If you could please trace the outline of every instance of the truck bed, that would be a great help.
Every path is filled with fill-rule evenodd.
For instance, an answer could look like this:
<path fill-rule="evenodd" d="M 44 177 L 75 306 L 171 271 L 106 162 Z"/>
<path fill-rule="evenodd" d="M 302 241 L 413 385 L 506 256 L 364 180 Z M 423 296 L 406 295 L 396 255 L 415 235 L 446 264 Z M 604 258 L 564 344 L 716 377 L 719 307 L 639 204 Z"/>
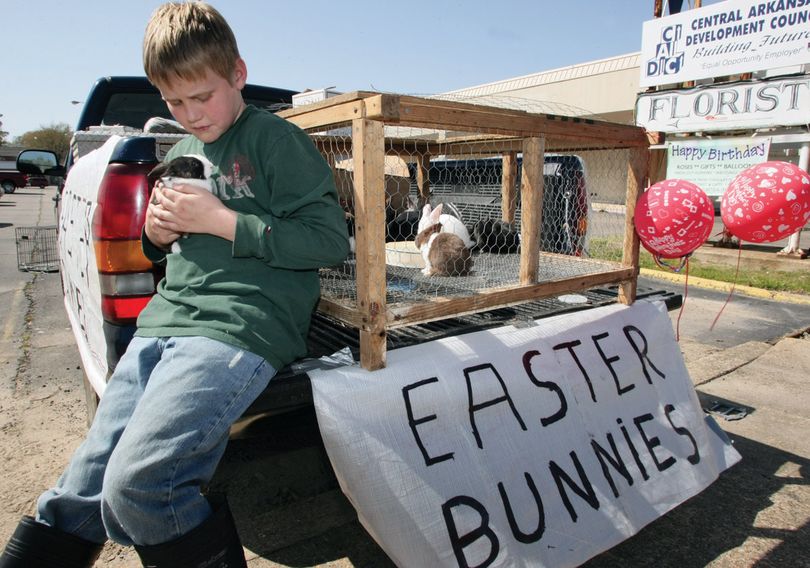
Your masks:
<path fill-rule="evenodd" d="M 390 330 L 387 334 L 387 350 L 395 349 L 435 340 L 507 325 L 519 325 L 528 321 L 612 304 L 617 301 L 618 287 L 599 287 L 581 293 L 588 301 L 581 303 L 568 303 L 557 297 L 544 298 L 514 306 Z M 245 417 L 261 414 L 272 414 L 312 405 L 312 394 L 307 370 L 331 366 L 317 360 L 347 348 L 355 360 L 359 359 L 359 331 L 323 314 L 316 313 L 313 317 L 308 338 L 309 357 L 295 362 L 282 369 L 245 413 Z M 668 310 L 678 309 L 682 303 L 682 295 L 638 285 L 637 299 L 664 300 Z"/>

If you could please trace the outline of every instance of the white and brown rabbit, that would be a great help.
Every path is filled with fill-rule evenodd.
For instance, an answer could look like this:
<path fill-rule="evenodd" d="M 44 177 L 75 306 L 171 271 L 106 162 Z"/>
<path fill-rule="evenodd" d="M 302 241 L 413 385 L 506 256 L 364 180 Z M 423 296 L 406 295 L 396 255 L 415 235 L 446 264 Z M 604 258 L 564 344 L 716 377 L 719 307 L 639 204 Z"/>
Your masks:
<path fill-rule="evenodd" d="M 475 243 L 471 238 L 468 230 L 462 220 L 453 215 L 443 213 L 443 204 L 439 204 L 433 209 L 429 203 L 423 206 L 422 213 L 418 223 L 417 232 L 418 234 L 430 226 L 440 223 L 442 232 L 456 234 L 463 242 L 466 247 L 473 248 Z"/>
<path fill-rule="evenodd" d="M 425 263 L 422 273 L 428 276 L 465 276 L 471 272 L 473 265 L 471 249 L 465 243 L 461 237 L 454 233 L 444 231 L 443 224 L 438 220 L 441 213 L 441 206 L 438 206 L 430 215 L 429 221 L 424 223 L 420 219 L 420 227 L 424 226 L 416 236 L 415 245 L 420 250 Z"/>

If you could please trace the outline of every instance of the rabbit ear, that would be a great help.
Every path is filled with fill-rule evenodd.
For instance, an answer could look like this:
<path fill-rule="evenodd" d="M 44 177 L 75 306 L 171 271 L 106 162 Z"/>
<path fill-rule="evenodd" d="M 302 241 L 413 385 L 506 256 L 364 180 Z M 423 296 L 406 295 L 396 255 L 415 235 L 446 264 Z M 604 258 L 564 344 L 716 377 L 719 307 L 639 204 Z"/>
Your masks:
<path fill-rule="evenodd" d="M 168 163 L 162 162 L 156 166 L 148 173 L 148 177 L 153 178 L 157 178 L 162 177 L 165 172 L 168 168 Z"/>
<path fill-rule="evenodd" d="M 424 229 L 430 224 L 431 207 L 429 203 L 425 204 L 422 210 L 422 214 L 418 220 L 417 231 L 420 232 Z"/>
<path fill-rule="evenodd" d="M 439 203 L 436 207 L 430 214 L 430 219 L 435 225 L 435 223 L 439 223 L 440 217 L 442 212 L 443 204 Z"/>
<path fill-rule="evenodd" d="M 149 172 L 147 177 L 150 187 L 156 183 L 158 179 L 162 177 L 165 173 L 168 168 L 168 163 L 164 162 L 159 164 Z"/>

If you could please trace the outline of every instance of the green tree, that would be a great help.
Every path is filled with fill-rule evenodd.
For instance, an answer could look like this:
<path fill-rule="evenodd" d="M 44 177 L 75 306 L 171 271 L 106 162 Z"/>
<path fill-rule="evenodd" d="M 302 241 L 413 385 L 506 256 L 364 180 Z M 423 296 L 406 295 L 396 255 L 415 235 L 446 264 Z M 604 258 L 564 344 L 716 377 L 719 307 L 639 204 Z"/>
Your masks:
<path fill-rule="evenodd" d="M 0 146 L 2 146 L 6 144 L 7 143 L 6 138 L 8 136 L 8 132 L 2 130 L 2 121 L 0 121 Z M 3 115 L 1 114 L 0 114 L 1 117 Z"/>
<path fill-rule="evenodd" d="M 56 153 L 60 163 L 64 163 L 64 159 L 69 150 L 70 142 L 73 133 L 70 127 L 65 123 L 58 123 L 32 131 L 27 132 L 15 139 L 15 143 L 28 148 L 32 148 L 50 150 Z"/>

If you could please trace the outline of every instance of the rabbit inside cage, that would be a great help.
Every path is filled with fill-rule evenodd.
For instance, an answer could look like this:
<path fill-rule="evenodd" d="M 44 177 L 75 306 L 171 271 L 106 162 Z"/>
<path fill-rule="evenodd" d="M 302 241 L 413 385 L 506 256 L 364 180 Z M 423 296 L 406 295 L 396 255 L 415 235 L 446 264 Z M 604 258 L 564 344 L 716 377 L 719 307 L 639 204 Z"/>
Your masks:
<path fill-rule="evenodd" d="M 432 158 L 421 180 L 419 174 L 420 157 L 386 158 L 385 191 L 385 222 L 387 302 L 417 301 L 420 297 L 469 295 L 483 289 L 510 286 L 518 282 L 522 219 L 520 193 L 523 157 L 516 153 L 512 158 L 511 179 L 504 183 L 504 158 L 498 155 Z M 584 160 L 576 154 L 550 154 L 544 156 L 542 214 L 540 232 L 540 249 L 543 254 L 539 277 L 542 282 L 602 270 L 601 263 L 582 262 L 588 255 L 589 204 Z M 350 257 L 344 266 L 333 270 L 338 274 L 322 275 L 327 294 L 340 297 L 353 297 L 354 258 Z M 351 238 L 355 232 L 351 170 L 339 166 L 334 171 Z M 429 190 L 420 192 L 420 184 Z"/>
<path fill-rule="evenodd" d="M 470 101 L 359 91 L 279 113 L 308 132 L 332 168 L 350 232 L 356 233 L 356 252 L 339 265 L 322 270 L 319 312 L 358 331 L 362 367 L 371 370 L 384 367 L 389 330 L 417 333 L 423 324 L 443 325 L 469 315 L 489 317 L 491 313 L 577 291 L 591 298 L 610 296 L 607 286 L 616 286 L 614 297 L 624 304 L 635 300 L 638 267 L 638 242 L 632 230 L 632 208 L 651 167 L 650 145 L 656 138 L 638 127 L 606 122 L 596 118 L 554 115 L 540 109 L 496 104 L 488 100 Z M 589 196 L 598 197 L 598 209 L 589 205 Z"/>

